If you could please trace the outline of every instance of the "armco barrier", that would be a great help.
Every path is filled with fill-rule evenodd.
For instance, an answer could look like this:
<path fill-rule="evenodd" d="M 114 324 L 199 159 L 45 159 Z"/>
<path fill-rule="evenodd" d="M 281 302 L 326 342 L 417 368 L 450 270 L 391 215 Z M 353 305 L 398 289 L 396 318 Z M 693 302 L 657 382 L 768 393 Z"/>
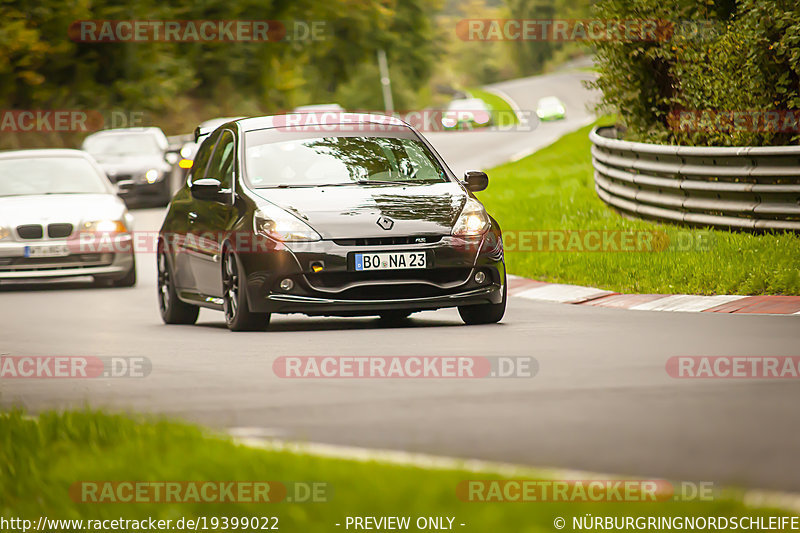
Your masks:
<path fill-rule="evenodd" d="M 614 127 L 594 128 L 590 135 L 596 192 L 602 200 L 619 211 L 639 217 L 677 223 L 749 230 L 767 229 L 800 231 L 800 146 L 760 147 L 694 147 L 650 144 L 617 140 Z"/>

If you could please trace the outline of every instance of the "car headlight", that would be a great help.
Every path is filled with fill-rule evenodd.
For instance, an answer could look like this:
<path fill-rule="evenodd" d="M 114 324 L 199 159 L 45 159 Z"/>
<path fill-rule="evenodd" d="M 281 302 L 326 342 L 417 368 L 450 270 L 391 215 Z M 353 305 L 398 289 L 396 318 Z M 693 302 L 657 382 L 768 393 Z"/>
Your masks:
<path fill-rule="evenodd" d="M 151 184 L 155 183 L 160 177 L 160 174 L 158 170 L 154 169 L 151 169 L 147 170 L 144 176 L 146 181 Z"/>
<path fill-rule="evenodd" d="M 452 230 L 452 234 L 458 236 L 475 236 L 483 234 L 489 228 L 490 222 L 488 215 L 482 205 L 476 200 L 470 197 L 465 204 Z"/>
<path fill-rule="evenodd" d="M 453 127 L 457 125 L 457 123 L 456 119 L 450 116 L 446 116 L 442 118 L 441 122 L 443 126 L 448 128 Z"/>
<path fill-rule="evenodd" d="M 4 227 L 0 226 L 0 240 L 2 240 L 8 238 L 11 234 L 11 232 L 9 228 Z"/>
<path fill-rule="evenodd" d="M 309 226 L 291 214 L 276 206 L 269 205 L 260 207 L 255 211 L 254 218 L 254 228 L 257 233 L 284 242 L 311 241 L 317 241 L 321 239 L 320 235 Z"/>
<path fill-rule="evenodd" d="M 124 233 L 128 231 L 127 227 L 124 221 L 120 220 L 101 220 L 97 221 L 85 222 L 83 225 L 82 231 L 104 233 Z"/>

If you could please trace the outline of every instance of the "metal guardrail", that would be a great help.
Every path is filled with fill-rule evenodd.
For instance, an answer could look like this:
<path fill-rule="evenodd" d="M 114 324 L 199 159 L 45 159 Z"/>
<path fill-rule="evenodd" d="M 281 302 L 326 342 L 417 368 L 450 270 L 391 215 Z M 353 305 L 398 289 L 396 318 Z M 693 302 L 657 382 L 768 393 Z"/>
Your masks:
<path fill-rule="evenodd" d="M 765 229 L 800 231 L 800 146 L 760 147 L 694 147 L 650 144 L 617 140 L 614 127 L 594 128 L 590 135 L 596 193 L 603 201 L 621 212 L 639 217 L 683 224 L 754 230 Z"/>

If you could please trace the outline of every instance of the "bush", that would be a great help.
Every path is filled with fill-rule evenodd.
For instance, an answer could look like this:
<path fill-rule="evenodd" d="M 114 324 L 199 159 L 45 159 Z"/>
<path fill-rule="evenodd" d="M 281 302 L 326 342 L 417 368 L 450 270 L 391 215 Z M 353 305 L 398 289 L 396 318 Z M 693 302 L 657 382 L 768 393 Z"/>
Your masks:
<path fill-rule="evenodd" d="M 603 91 L 600 111 L 617 113 L 621 121 L 620 128 L 628 140 L 703 146 L 752 146 L 798 144 L 800 124 L 783 123 L 787 118 L 800 116 L 800 5 L 794 0 L 677 0 L 666 2 L 659 0 L 602 0 L 595 7 L 595 18 L 617 20 L 642 19 L 668 21 L 671 29 L 654 41 L 597 41 L 595 45 L 600 77 L 591 85 Z M 734 117 L 745 118 L 743 122 L 733 123 Z M 749 116 L 738 112 L 757 113 Z"/>

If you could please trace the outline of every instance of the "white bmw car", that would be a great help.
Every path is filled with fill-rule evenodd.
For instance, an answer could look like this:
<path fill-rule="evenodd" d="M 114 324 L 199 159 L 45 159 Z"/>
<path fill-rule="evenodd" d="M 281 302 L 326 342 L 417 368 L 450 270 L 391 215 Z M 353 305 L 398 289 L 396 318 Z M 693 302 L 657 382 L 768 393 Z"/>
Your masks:
<path fill-rule="evenodd" d="M 131 232 L 133 219 L 101 168 L 89 154 L 79 150 L 47 149 L 0 152 L 0 281 L 69 277 L 90 275 L 98 285 L 133 286 L 137 282 Z"/>

